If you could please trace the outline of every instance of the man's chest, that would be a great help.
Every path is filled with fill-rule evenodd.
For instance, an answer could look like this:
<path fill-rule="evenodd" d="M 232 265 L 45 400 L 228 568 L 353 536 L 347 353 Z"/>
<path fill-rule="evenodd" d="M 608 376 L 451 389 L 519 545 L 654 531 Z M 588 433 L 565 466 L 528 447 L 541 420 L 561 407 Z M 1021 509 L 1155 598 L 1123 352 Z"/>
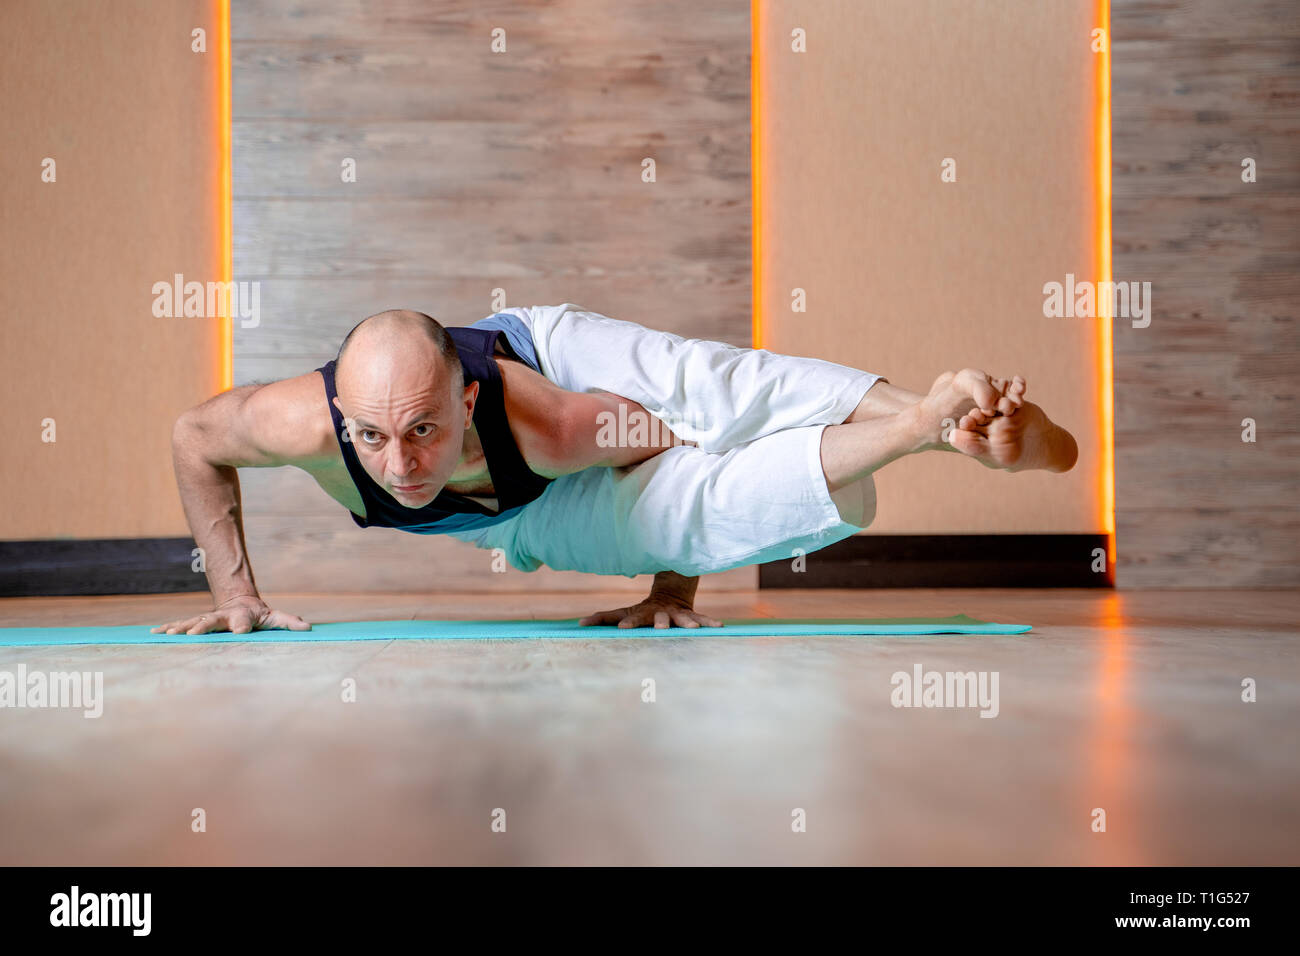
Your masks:
<path fill-rule="evenodd" d="M 303 468 L 331 498 L 361 517 L 366 517 L 365 504 L 340 454 L 337 461 L 315 463 Z M 484 476 L 448 483 L 443 487 L 446 491 L 465 496 L 493 511 L 497 511 L 499 506 L 493 485 L 484 460 L 483 464 Z"/>

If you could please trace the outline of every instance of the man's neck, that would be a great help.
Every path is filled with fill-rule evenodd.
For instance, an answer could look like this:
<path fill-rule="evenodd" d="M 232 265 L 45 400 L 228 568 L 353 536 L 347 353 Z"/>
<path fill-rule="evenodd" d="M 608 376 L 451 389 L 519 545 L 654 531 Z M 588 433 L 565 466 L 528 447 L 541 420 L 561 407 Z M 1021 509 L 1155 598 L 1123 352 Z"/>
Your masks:
<path fill-rule="evenodd" d="M 488 478 L 490 474 L 480 438 L 475 425 L 471 426 L 465 433 L 462 454 L 459 462 L 449 481 L 455 483 L 466 483 Z"/>

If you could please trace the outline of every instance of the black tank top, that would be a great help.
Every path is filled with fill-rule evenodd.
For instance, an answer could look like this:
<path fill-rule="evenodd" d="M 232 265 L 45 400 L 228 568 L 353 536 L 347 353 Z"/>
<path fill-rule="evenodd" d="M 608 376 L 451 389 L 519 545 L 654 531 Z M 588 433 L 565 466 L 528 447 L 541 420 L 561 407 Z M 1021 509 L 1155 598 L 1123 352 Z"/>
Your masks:
<path fill-rule="evenodd" d="M 538 498 L 552 480 L 534 473 L 526 464 L 508 427 L 500 370 L 493 356 L 500 331 L 448 326 L 446 330 L 453 340 L 464 371 L 465 383 L 477 382 L 481 385 L 473 414 L 499 508 L 494 512 L 470 498 L 444 489 L 429 505 L 416 509 L 405 507 L 380 487 L 365 471 L 350 440 L 346 439 L 344 417 L 335 405 L 335 360 L 318 369 L 324 379 L 326 397 L 336 437 L 347 469 L 365 505 L 365 519 L 350 511 L 356 524 L 362 527 L 389 527 L 421 533 L 439 533 L 431 525 L 457 515 L 499 517 Z M 506 339 L 500 339 L 509 356 L 516 355 Z"/>

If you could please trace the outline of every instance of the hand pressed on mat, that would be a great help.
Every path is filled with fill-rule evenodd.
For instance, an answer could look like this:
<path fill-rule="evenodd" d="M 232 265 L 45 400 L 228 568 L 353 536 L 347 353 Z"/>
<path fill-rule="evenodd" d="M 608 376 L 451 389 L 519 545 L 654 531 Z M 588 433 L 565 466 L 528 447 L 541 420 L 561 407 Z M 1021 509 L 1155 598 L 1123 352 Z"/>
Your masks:
<path fill-rule="evenodd" d="M 203 614 L 151 628 L 151 633 L 184 633 L 192 635 L 223 631 L 242 633 L 266 629 L 311 630 L 311 625 L 300 617 L 270 608 L 261 598 L 255 595 L 241 595 L 224 602 L 216 608 Z"/>
<path fill-rule="evenodd" d="M 672 572 L 661 572 L 656 574 L 650 595 L 637 605 L 594 613 L 578 621 L 581 626 L 615 624 L 621 628 L 652 626 L 656 628 L 668 628 L 674 625 L 687 628 L 724 626 L 720 620 L 693 611 L 693 603 L 699 577 L 685 577 Z"/>

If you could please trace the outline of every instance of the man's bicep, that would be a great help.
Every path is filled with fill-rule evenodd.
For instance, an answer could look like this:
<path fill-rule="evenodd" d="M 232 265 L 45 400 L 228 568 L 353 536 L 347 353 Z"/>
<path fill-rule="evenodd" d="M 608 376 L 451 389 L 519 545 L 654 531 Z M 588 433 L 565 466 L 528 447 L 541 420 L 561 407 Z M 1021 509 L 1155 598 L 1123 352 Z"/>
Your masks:
<path fill-rule="evenodd" d="M 531 470 L 548 477 L 558 477 L 584 468 L 578 449 L 585 419 L 596 415 L 594 396 L 565 390 L 521 363 L 503 362 L 501 366 L 506 415 L 513 437 Z"/>
<path fill-rule="evenodd" d="M 191 412 L 190 436 L 197 444 L 197 449 L 210 463 L 235 467 L 270 467 L 300 463 L 319 456 L 323 447 L 322 423 L 330 421 L 319 377 L 312 374 L 258 386 L 243 386 L 218 395 Z M 317 389 L 311 387 L 312 378 L 316 379 Z"/>
<path fill-rule="evenodd" d="M 619 456 L 625 437 L 619 429 L 647 414 L 640 405 L 624 397 L 608 392 L 591 392 L 585 393 L 565 392 L 554 400 L 549 444 L 550 466 L 556 474 L 568 474 L 593 466 L 623 464 L 612 460 Z M 638 461 L 654 453 L 647 449 L 646 453 L 629 457 Z"/>

